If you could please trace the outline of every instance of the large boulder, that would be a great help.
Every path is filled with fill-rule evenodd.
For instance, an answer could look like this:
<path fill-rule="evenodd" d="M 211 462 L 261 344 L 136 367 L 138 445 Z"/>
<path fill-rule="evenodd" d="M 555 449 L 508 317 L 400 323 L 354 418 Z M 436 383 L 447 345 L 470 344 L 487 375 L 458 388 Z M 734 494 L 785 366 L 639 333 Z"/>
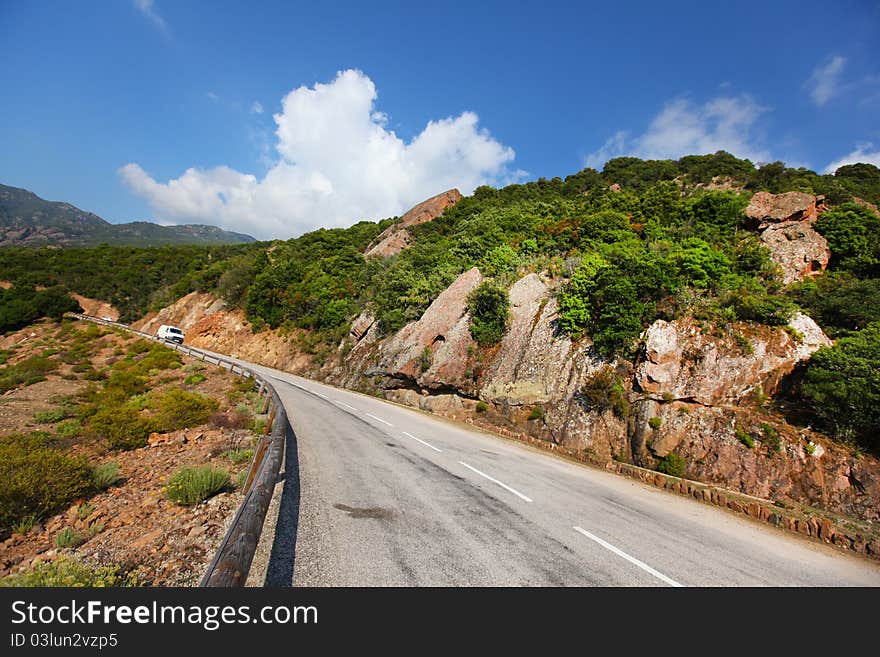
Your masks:
<path fill-rule="evenodd" d="M 770 251 L 771 259 L 781 268 L 783 283 L 788 284 L 822 272 L 827 267 L 831 254 L 826 239 L 812 227 L 810 223 L 803 221 L 781 223 L 769 226 L 761 233 L 761 240 Z"/>
<path fill-rule="evenodd" d="M 754 194 L 745 212 L 752 225 L 760 231 L 762 241 L 769 250 L 773 261 L 780 267 L 784 283 L 788 284 L 821 272 L 826 268 L 831 255 L 825 238 L 811 226 L 824 209 L 823 198 L 800 192 L 789 192 L 782 194 L 771 194 L 763 191 Z"/>
<path fill-rule="evenodd" d="M 761 227 L 774 223 L 793 221 L 815 220 L 817 213 L 817 198 L 813 195 L 800 192 L 788 192 L 781 194 L 773 194 L 766 192 L 757 192 L 752 197 L 750 203 L 745 210 L 746 216 Z"/>
<path fill-rule="evenodd" d="M 365 258 L 378 257 L 387 257 L 395 255 L 410 245 L 411 237 L 406 228 L 431 221 L 442 214 L 449 207 L 456 204 L 462 197 L 461 193 L 456 189 L 452 189 L 427 199 L 409 210 L 401 217 L 399 221 L 382 232 L 370 246 L 365 253 Z"/>
<path fill-rule="evenodd" d="M 396 379 L 412 383 L 426 389 L 467 388 L 469 384 L 466 376 L 469 350 L 473 349 L 474 344 L 470 334 L 467 310 L 467 295 L 482 282 L 483 278 L 479 270 L 475 267 L 463 273 L 435 299 L 418 321 L 408 324 L 381 345 L 378 371 Z"/>
<path fill-rule="evenodd" d="M 799 313 L 792 321 L 791 332 L 782 328 L 740 323 L 733 324 L 728 335 L 705 334 L 699 324 L 690 318 L 671 321 L 658 320 L 646 331 L 644 353 L 636 365 L 635 383 L 642 391 L 657 399 L 687 400 L 706 405 L 731 405 L 745 401 L 758 386 L 769 395 L 783 376 L 791 372 L 797 364 L 822 346 L 829 346 L 831 342 L 811 318 Z"/>

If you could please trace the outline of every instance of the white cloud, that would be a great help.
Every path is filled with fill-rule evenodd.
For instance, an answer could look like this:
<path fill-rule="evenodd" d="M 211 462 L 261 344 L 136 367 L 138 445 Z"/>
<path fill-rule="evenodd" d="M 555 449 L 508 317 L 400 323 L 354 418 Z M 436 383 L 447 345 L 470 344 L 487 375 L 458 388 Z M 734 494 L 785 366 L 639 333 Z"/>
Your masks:
<path fill-rule="evenodd" d="M 214 92 L 213 91 L 209 91 L 204 95 L 210 100 L 215 103 L 219 102 L 220 100 L 219 96 Z"/>
<path fill-rule="evenodd" d="M 134 6 L 158 28 L 163 34 L 168 35 L 168 27 L 164 19 L 157 11 L 154 6 L 154 0 L 133 0 Z"/>
<path fill-rule="evenodd" d="M 275 116 L 278 157 L 262 179 L 222 166 L 206 170 L 188 168 L 180 178 L 158 183 L 135 162 L 119 169 L 123 181 L 150 204 L 160 221 L 212 223 L 262 238 L 277 237 L 286 238 L 320 226 L 345 226 L 362 219 L 377 219 L 398 214 L 425 198 L 455 186 L 465 195 L 481 184 L 500 184 L 512 182 L 524 174 L 507 168 L 516 155 L 479 126 L 477 114 L 470 112 L 430 122 L 408 144 L 387 128 L 387 116 L 375 110 L 376 89 L 369 77 L 357 70 L 340 71 L 332 82 L 294 89 L 282 100 L 282 111 Z"/>
<path fill-rule="evenodd" d="M 585 165 L 599 169 L 610 158 L 628 155 L 649 159 L 678 158 L 685 155 L 714 153 L 719 150 L 725 150 L 737 156 L 755 161 L 769 161 L 769 153 L 758 145 L 753 135 L 755 123 L 769 109 L 760 105 L 747 95 L 733 96 L 720 96 L 700 105 L 695 105 L 687 99 L 680 98 L 667 103 L 658 115 L 654 117 L 644 133 L 634 138 L 624 131 L 617 132 L 598 149 L 585 158 Z"/>
<path fill-rule="evenodd" d="M 265 111 L 262 105 L 259 101 L 254 101 L 250 108 L 250 112 L 254 114 L 261 114 Z"/>
<path fill-rule="evenodd" d="M 823 64 L 815 68 L 811 76 L 805 83 L 813 102 L 818 106 L 824 106 L 839 90 L 839 79 L 846 62 L 845 58 L 835 54 Z"/>
<path fill-rule="evenodd" d="M 850 164 L 861 163 L 867 163 L 880 167 L 880 150 L 870 151 L 873 147 L 873 143 L 866 143 L 857 146 L 855 150 L 848 154 L 832 162 L 825 168 L 824 173 L 834 173 L 839 167 Z"/>

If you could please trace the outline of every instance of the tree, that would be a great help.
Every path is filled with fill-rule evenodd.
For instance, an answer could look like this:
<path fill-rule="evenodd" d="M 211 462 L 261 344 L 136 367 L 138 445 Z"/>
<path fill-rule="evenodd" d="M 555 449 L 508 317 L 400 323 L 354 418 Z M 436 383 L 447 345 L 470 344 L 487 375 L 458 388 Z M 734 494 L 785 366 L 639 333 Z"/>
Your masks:
<path fill-rule="evenodd" d="M 802 397 L 810 403 L 817 413 L 835 433 L 840 438 L 854 437 L 870 448 L 880 447 L 880 346 L 880 322 L 870 324 L 863 330 L 846 337 L 840 338 L 833 347 L 823 347 L 811 356 L 801 390 Z"/>
<path fill-rule="evenodd" d="M 471 316 L 470 323 L 470 331 L 475 341 L 482 346 L 490 346 L 500 341 L 503 337 L 507 322 L 510 302 L 506 291 L 490 281 L 484 281 L 467 296 L 467 308 Z"/>

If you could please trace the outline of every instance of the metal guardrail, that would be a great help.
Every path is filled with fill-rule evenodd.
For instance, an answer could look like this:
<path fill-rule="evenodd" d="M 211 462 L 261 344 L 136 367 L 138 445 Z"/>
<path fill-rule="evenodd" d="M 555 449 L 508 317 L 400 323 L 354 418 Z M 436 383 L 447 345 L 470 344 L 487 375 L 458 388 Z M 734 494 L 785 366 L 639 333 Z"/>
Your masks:
<path fill-rule="evenodd" d="M 244 498 L 238 508 L 228 530 L 200 582 L 202 587 L 241 587 L 245 584 L 282 464 L 289 423 L 286 411 L 275 389 L 266 378 L 251 369 L 203 350 L 167 341 L 117 322 L 78 313 L 67 313 L 72 317 L 125 330 L 162 344 L 195 358 L 227 368 L 233 373 L 253 379 L 258 385 L 258 393 L 265 395 L 264 412 L 269 412 L 270 422 L 268 434 L 261 437 L 255 448 L 243 489 Z"/>

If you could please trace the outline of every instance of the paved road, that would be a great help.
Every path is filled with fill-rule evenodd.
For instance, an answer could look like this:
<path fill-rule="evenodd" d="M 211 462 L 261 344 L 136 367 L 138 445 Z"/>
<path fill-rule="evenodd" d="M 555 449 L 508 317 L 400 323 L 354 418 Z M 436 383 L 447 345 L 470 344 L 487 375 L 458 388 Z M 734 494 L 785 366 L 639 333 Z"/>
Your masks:
<path fill-rule="evenodd" d="M 403 407 L 263 367 L 248 364 L 272 379 L 290 416 L 297 440 L 281 507 L 267 583 L 271 585 L 352 586 L 514 585 L 649 586 L 880 586 L 880 565 L 620 476 L 565 461 L 532 448 Z"/>

